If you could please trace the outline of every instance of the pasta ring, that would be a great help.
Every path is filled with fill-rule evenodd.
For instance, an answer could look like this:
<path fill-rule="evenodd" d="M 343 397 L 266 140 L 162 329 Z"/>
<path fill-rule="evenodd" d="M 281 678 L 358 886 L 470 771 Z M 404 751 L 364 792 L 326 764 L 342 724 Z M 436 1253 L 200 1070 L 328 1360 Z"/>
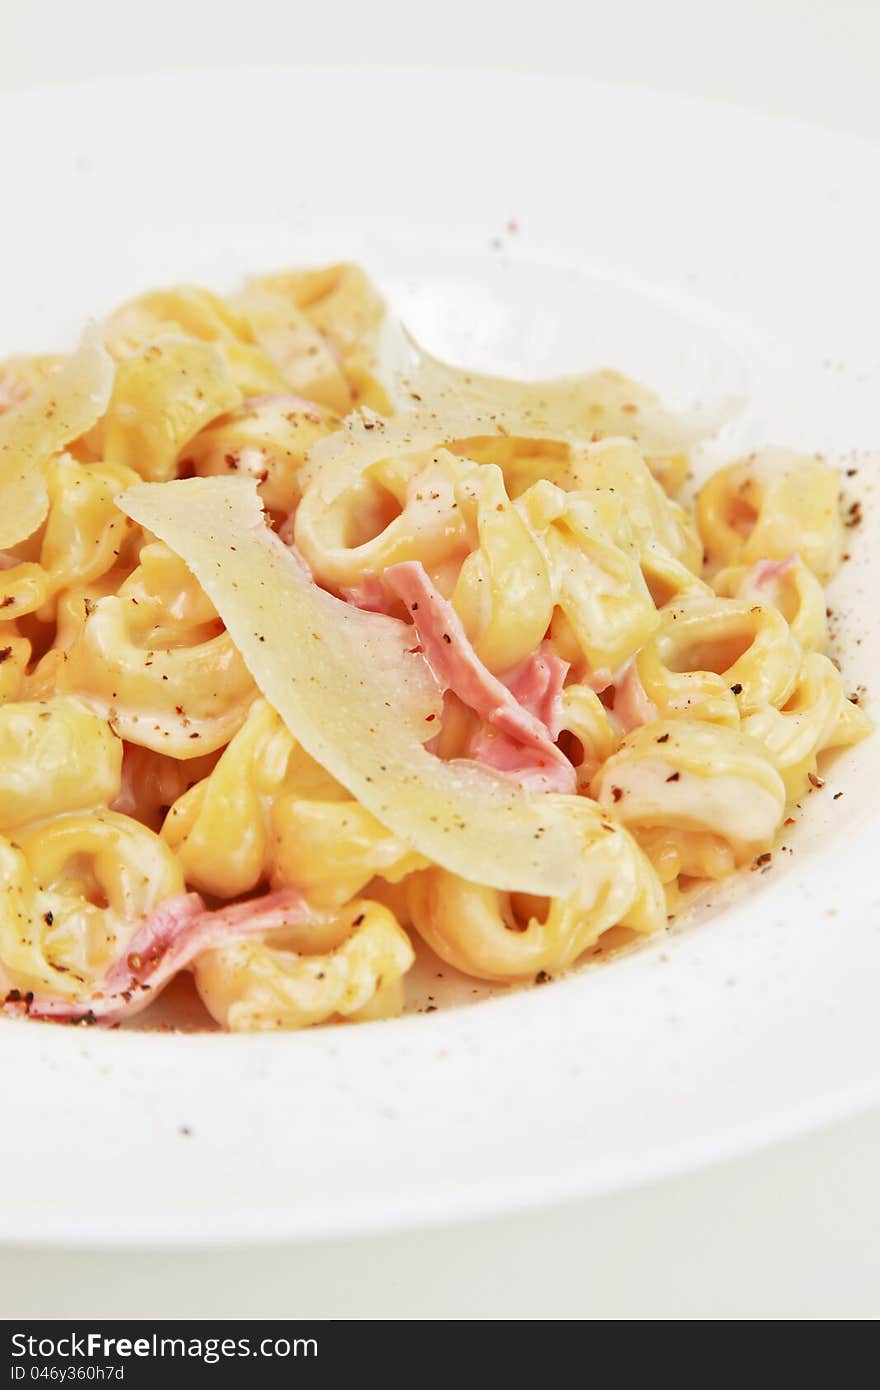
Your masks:
<path fill-rule="evenodd" d="M 717 471 L 702 488 L 697 500 L 697 520 L 706 550 L 707 563 L 714 566 L 747 565 L 763 559 L 782 560 L 797 552 L 822 582 L 830 578 L 841 561 L 843 530 L 839 507 L 839 478 L 836 471 L 811 458 L 781 449 L 768 449 Z"/>
<path fill-rule="evenodd" d="M 311 1026 L 333 1018 L 356 1020 L 384 1018 L 400 1013 L 403 1003 L 403 976 L 415 960 L 411 944 L 389 909 L 368 899 L 355 899 L 336 917 L 330 942 L 323 942 L 316 955 L 309 949 L 315 942 L 294 935 L 285 946 L 257 940 L 243 940 L 201 954 L 194 963 L 196 986 L 204 1004 L 218 1023 L 232 1031 L 263 1031 Z"/>
<path fill-rule="evenodd" d="M 578 826 L 582 848 L 579 864 L 579 887 L 569 898 L 540 902 L 467 881 L 435 866 L 413 875 L 407 882 L 407 900 L 413 926 L 442 959 L 465 973 L 487 980 L 515 981 L 566 969 L 610 928 L 621 925 L 643 935 L 661 929 L 666 919 L 662 890 L 656 876 L 632 838 L 624 830 L 605 819 L 601 808 L 584 798 L 547 795 L 547 814 L 571 816 Z"/>

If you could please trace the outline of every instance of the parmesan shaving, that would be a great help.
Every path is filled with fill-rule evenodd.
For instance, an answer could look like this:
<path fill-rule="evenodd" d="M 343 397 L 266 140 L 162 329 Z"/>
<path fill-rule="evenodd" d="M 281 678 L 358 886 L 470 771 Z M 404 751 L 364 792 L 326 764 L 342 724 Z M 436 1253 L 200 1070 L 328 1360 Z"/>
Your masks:
<path fill-rule="evenodd" d="M 119 500 L 120 507 L 178 553 L 207 592 L 261 690 L 302 746 L 384 825 L 412 848 L 461 877 L 500 889 L 559 897 L 574 890 L 579 851 L 571 818 L 552 812 L 543 795 L 529 793 L 490 769 L 467 761 L 443 762 L 423 747 L 438 729 L 440 694 L 407 623 L 357 609 L 318 588 L 265 522 L 254 482 L 246 479 L 201 478 L 131 487 Z"/>
<path fill-rule="evenodd" d="M 86 334 L 79 349 L 21 404 L 0 416 L 0 550 L 18 544 L 36 531 L 47 515 L 49 504 L 44 468 L 52 457 L 92 427 L 106 410 L 113 383 L 113 364 L 95 331 Z"/>
<path fill-rule="evenodd" d="M 427 353 L 403 327 L 398 345 L 388 356 L 392 400 L 402 410 L 427 400 L 445 416 L 467 415 L 488 425 L 486 433 L 503 432 L 519 437 L 587 442 L 596 434 L 602 437 L 627 437 L 637 442 L 644 452 L 653 454 L 682 452 L 715 431 L 738 403 L 728 400 L 681 415 L 665 410 L 654 393 L 622 373 L 608 369 L 547 380 L 523 381 L 480 373 L 449 364 Z"/>
<path fill-rule="evenodd" d="M 386 364 L 390 393 L 399 412 L 389 419 L 364 408 L 347 416 L 341 428 L 313 447 L 303 476 L 304 487 L 313 481 L 328 506 L 351 484 L 352 477 L 392 458 L 439 449 L 456 441 L 496 436 L 585 444 L 596 437 L 624 437 L 635 441 L 647 455 L 684 455 L 691 446 L 716 431 L 735 405 L 728 401 L 682 417 L 666 411 L 651 392 L 619 372 L 608 370 L 546 381 L 524 382 L 476 373 L 447 364 L 425 353 L 403 329 L 404 353 L 391 365 Z"/>

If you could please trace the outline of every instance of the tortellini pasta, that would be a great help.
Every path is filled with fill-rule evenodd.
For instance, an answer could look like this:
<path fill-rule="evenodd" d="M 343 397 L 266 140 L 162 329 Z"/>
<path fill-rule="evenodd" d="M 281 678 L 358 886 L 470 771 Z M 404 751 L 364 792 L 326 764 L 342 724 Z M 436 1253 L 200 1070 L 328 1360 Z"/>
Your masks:
<path fill-rule="evenodd" d="M 151 481 L 164 481 L 176 475 L 176 462 L 182 449 L 211 421 L 240 404 L 242 397 L 219 351 L 213 344 L 192 340 L 159 339 L 121 363 L 117 369 L 114 387 L 102 429 L 104 458 L 110 463 L 132 468 Z"/>
<path fill-rule="evenodd" d="M 280 273 L 251 282 L 242 299 L 247 302 L 249 294 L 258 293 L 273 295 L 299 312 L 315 334 L 308 353 L 313 360 L 317 355 L 311 347 L 325 348 L 341 365 L 349 399 L 341 404 L 362 403 L 381 409 L 387 408 L 387 397 L 373 375 L 378 337 L 384 318 L 384 302 L 361 268 L 350 264 L 337 264 L 315 270 Z M 321 395 L 311 392 L 311 399 L 322 400 Z M 334 400 L 326 402 L 335 409 Z"/>
<path fill-rule="evenodd" d="M 4 833 L 31 822 L 67 812 L 109 805 L 120 790 L 123 745 L 104 720 L 94 715 L 76 700 L 60 696 L 44 701 L 13 701 L 0 705 L 0 832 Z"/>
<path fill-rule="evenodd" d="M 835 470 L 814 459 L 780 449 L 768 449 L 716 472 L 700 491 L 697 504 L 697 517 L 709 564 L 719 566 L 755 562 L 764 559 L 782 560 L 796 553 L 823 582 L 829 579 L 839 565 L 843 546 L 843 526 L 839 503 L 839 478 Z"/>
<path fill-rule="evenodd" d="M 827 657 L 817 652 L 808 652 L 803 659 L 794 688 L 782 706 L 768 704 L 757 710 L 742 722 L 743 731 L 761 742 L 784 780 L 789 800 L 798 800 L 817 782 L 817 756 L 827 749 L 850 746 L 870 733 L 870 724 L 865 714 L 844 694 L 839 673 Z"/>
<path fill-rule="evenodd" d="M 12 621 L 0 622 L 0 706 L 7 701 L 17 699 L 21 693 L 31 653 L 31 644 L 20 632 L 16 623 Z"/>
<path fill-rule="evenodd" d="M 517 383 L 457 370 L 429 356 L 388 323 L 382 298 L 359 267 L 343 264 L 259 276 L 228 300 L 191 285 L 149 292 L 122 306 L 69 357 L 15 357 L 0 366 L 0 1010 L 95 1024 L 143 1007 L 180 970 L 189 970 L 208 1023 L 239 1033 L 393 1018 L 407 1006 L 407 976 L 416 959 L 500 985 L 546 980 L 589 956 L 658 932 L 700 886 L 766 862 L 793 810 L 823 784 L 821 757 L 867 736 L 871 724 L 831 656 L 824 586 L 842 558 L 839 472 L 820 460 L 772 447 L 723 467 L 704 483 L 691 510 L 678 501 L 700 429 L 667 413 L 647 390 L 610 370 L 553 382 Z"/>
<path fill-rule="evenodd" d="M 802 651 L 823 651 L 829 641 L 825 594 L 819 581 L 806 564 L 795 554 L 782 561 L 762 561 L 750 566 L 736 565 L 718 572 L 713 578 L 713 588 L 721 596 L 738 598 L 751 604 L 770 604 L 779 609 L 788 624 L 792 636 Z"/>
<path fill-rule="evenodd" d="M 243 722 L 256 691 L 243 660 L 206 599 L 178 559 L 158 546 L 145 549 L 141 564 L 113 595 L 84 601 L 80 623 L 67 648 L 51 655 L 61 657 L 54 672 L 57 690 L 76 695 L 106 718 L 111 728 L 129 742 L 182 759 L 200 757 L 225 745 Z"/>
<path fill-rule="evenodd" d="M 340 908 L 379 874 L 394 883 L 424 862 L 391 834 L 299 747 L 273 709 L 260 699 L 252 707 L 245 726 L 233 738 L 210 775 L 187 791 L 170 809 L 163 828 L 163 838 L 176 850 L 190 884 L 216 897 L 233 897 L 250 891 L 266 879 L 275 887 L 295 883 L 320 908 Z M 216 854 L 217 841 L 228 838 L 228 850 L 222 857 Z"/>
<path fill-rule="evenodd" d="M 655 832 L 644 843 L 652 860 L 661 842 L 664 855 L 673 849 L 681 861 L 675 872 L 700 877 L 721 877 L 717 870 L 694 873 L 693 836 L 698 836 L 699 852 L 705 857 L 710 844 L 725 865 L 724 873 L 750 861 L 771 845 L 785 813 L 786 796 L 782 779 L 757 741 L 737 730 L 696 720 L 662 720 L 646 724 L 629 734 L 594 777 L 590 791 L 601 806 L 631 830 L 638 840 L 643 832 Z"/>
<path fill-rule="evenodd" d="M 515 504 L 507 496 L 501 470 L 488 463 L 456 491 L 457 503 L 471 529 L 476 529 L 477 543 L 461 564 L 451 599 L 480 660 L 492 671 L 509 671 L 539 647 L 553 615 L 554 588 L 544 548 Z"/>
<path fill-rule="evenodd" d="M 232 1031 L 266 1031 L 307 1026 L 336 1018 L 354 1021 L 385 1018 L 400 1013 L 403 1001 L 403 977 L 414 961 L 412 945 L 391 911 L 377 902 L 357 898 L 318 932 L 296 930 L 283 942 L 238 941 L 200 955 L 195 968 L 197 989 L 213 1018 Z"/>
<path fill-rule="evenodd" d="M 661 622 L 656 638 L 637 655 L 636 669 L 648 699 L 664 715 L 736 726 L 740 718 L 768 705 L 783 704 L 795 686 L 800 662 L 800 650 L 777 608 L 735 600 L 700 596 L 669 604 L 660 614 Z"/>
<path fill-rule="evenodd" d="M 655 875 L 627 831 L 606 819 L 601 808 L 586 798 L 547 797 L 547 819 L 568 818 L 575 828 L 579 845 L 577 889 L 568 897 L 542 901 L 466 881 L 436 866 L 415 875 L 410 883 L 407 901 L 413 924 L 443 960 L 465 972 L 486 979 L 504 981 L 524 979 L 565 969 L 612 927 L 622 926 L 644 935 L 659 929 L 665 921 L 665 904 Z"/>
<path fill-rule="evenodd" d="M 99 463 L 81 465 L 67 452 L 51 460 L 46 471 L 48 513 L 38 547 L 20 546 L 19 551 L 33 550 L 36 558 L 19 558 L 10 553 L 8 568 L 0 569 L 0 609 L 13 619 L 32 613 L 47 621 L 52 621 L 56 596 L 72 588 L 88 585 L 129 559 L 134 563 L 139 530 L 115 505 L 115 497 L 139 478 L 137 473 L 122 466 Z"/>
<path fill-rule="evenodd" d="M 267 509 L 286 518 L 293 513 L 301 497 L 300 477 L 309 451 L 318 439 L 338 428 L 339 418 L 326 407 L 291 395 L 272 395 L 250 399 L 239 408 L 221 417 L 200 432 L 184 451 L 180 461 L 181 469 L 203 476 L 243 473 L 256 479 L 262 499 Z"/>
<path fill-rule="evenodd" d="M 607 491 L 566 493 L 549 483 L 537 483 L 521 500 L 522 507 L 545 548 L 555 606 L 564 621 L 561 643 L 567 659 L 576 667 L 583 664 L 588 672 L 615 672 L 645 643 L 657 624 L 657 614 L 641 571 L 638 553 L 621 500 Z"/>
<path fill-rule="evenodd" d="M 15 830 L 14 839 L 0 837 L 0 968 L 8 986 L 19 991 L 49 991 L 55 995 L 80 997 L 88 987 L 99 992 L 102 975 L 118 959 L 142 922 L 164 901 L 183 892 L 184 882 L 179 862 L 158 837 L 131 818 L 106 810 L 60 814 Z"/>
<path fill-rule="evenodd" d="M 428 455 L 414 454 L 350 473 L 331 501 L 326 499 L 320 474 L 307 485 L 295 518 L 294 541 L 318 580 L 333 589 L 356 588 L 395 563 L 418 559 L 432 575 L 442 573 L 446 566 L 462 563 L 469 550 L 469 526 L 457 500 L 457 488 L 466 485 L 474 470 L 469 462 L 460 460 L 444 449 Z"/>

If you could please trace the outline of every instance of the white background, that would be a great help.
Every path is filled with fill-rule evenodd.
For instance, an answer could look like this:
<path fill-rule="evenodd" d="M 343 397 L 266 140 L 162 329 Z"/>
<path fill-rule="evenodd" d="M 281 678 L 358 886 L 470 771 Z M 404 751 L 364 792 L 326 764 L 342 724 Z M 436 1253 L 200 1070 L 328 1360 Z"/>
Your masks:
<path fill-rule="evenodd" d="M 880 1115 L 873 1114 L 703 1173 L 607 1198 L 440 1231 L 286 1249 L 159 1255 L 0 1251 L 0 1312 L 5 1317 L 209 1316 L 748 1317 L 876 1317 L 880 1312 Z M 0 88 L 157 69 L 249 63 L 383 63 L 506 68 L 573 73 L 718 97 L 880 138 L 880 4 L 872 0 L 724 0 L 604 0 L 543 0 L 531 7 L 511 0 L 443 0 L 434 7 L 405 0 L 343 0 L 321 7 L 295 0 L 151 0 L 149 7 L 108 0 L 0 0 Z M 4 1106 L 14 1112 L 14 1078 L 4 1077 Z"/>

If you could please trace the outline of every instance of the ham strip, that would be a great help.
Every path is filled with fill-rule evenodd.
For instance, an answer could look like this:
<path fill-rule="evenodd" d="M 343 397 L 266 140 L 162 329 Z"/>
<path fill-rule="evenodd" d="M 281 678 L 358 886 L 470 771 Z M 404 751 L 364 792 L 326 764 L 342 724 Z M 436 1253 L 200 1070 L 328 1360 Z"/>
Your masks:
<path fill-rule="evenodd" d="M 625 735 L 635 729 L 658 719 L 658 712 L 656 707 L 648 697 L 644 689 L 634 662 L 630 661 L 624 668 L 622 675 L 615 683 L 615 693 L 612 714 L 620 732 Z"/>
<path fill-rule="evenodd" d="M 390 604 L 387 591 L 380 576 L 373 574 L 365 576 L 360 585 L 344 587 L 340 590 L 341 595 L 345 601 L 365 611 L 382 613 L 388 617 Z"/>
<path fill-rule="evenodd" d="M 569 665 L 547 648 L 542 647 L 518 667 L 503 677 L 503 683 L 520 705 L 547 727 L 554 741 L 561 733 L 563 718 L 562 692 Z"/>
<path fill-rule="evenodd" d="M 514 776 L 524 788 L 538 793 L 559 792 L 567 793 L 574 790 L 573 781 L 568 768 L 555 760 L 553 767 L 548 767 L 546 756 L 535 747 L 525 747 L 509 735 L 485 723 L 470 740 L 467 751 L 470 758 L 502 773 Z"/>
<path fill-rule="evenodd" d="M 381 575 L 386 585 L 406 604 L 427 663 L 443 689 L 451 691 L 490 727 L 477 736 L 471 750 L 475 758 L 499 770 L 519 775 L 525 784 L 548 791 L 575 792 L 577 780 L 572 765 L 556 745 L 547 724 L 517 699 L 511 689 L 487 670 L 475 652 L 452 605 L 441 596 L 418 561 L 406 561 L 390 567 Z M 536 698 L 553 701 L 552 691 L 565 677 L 564 663 L 553 664 L 545 655 L 546 670 L 520 671 L 518 678 L 535 697 L 536 682 L 545 681 L 544 694 Z"/>
<path fill-rule="evenodd" d="M 593 670 L 587 670 L 583 678 L 583 683 L 599 695 L 615 683 L 615 674 L 609 669 L 604 667 Z"/>
<path fill-rule="evenodd" d="M 30 393 L 28 387 L 22 383 L 8 379 L 0 381 L 0 413 L 6 412 L 24 401 Z"/>
<path fill-rule="evenodd" d="M 0 1006 L 6 1014 L 25 1014 L 33 1018 L 92 1024 L 113 1024 L 146 1008 L 174 975 L 186 968 L 204 951 L 228 944 L 231 940 L 301 924 L 312 912 L 297 890 L 287 889 L 216 910 L 207 909 L 200 895 L 191 892 L 167 900 L 144 922 L 127 946 L 126 952 L 108 971 L 99 989 L 80 999 L 34 995 L 11 989 Z"/>
<path fill-rule="evenodd" d="M 756 563 L 752 571 L 752 581 L 755 587 L 760 588 L 769 587 L 787 574 L 798 562 L 799 556 L 795 553 L 782 560 L 762 560 Z"/>

